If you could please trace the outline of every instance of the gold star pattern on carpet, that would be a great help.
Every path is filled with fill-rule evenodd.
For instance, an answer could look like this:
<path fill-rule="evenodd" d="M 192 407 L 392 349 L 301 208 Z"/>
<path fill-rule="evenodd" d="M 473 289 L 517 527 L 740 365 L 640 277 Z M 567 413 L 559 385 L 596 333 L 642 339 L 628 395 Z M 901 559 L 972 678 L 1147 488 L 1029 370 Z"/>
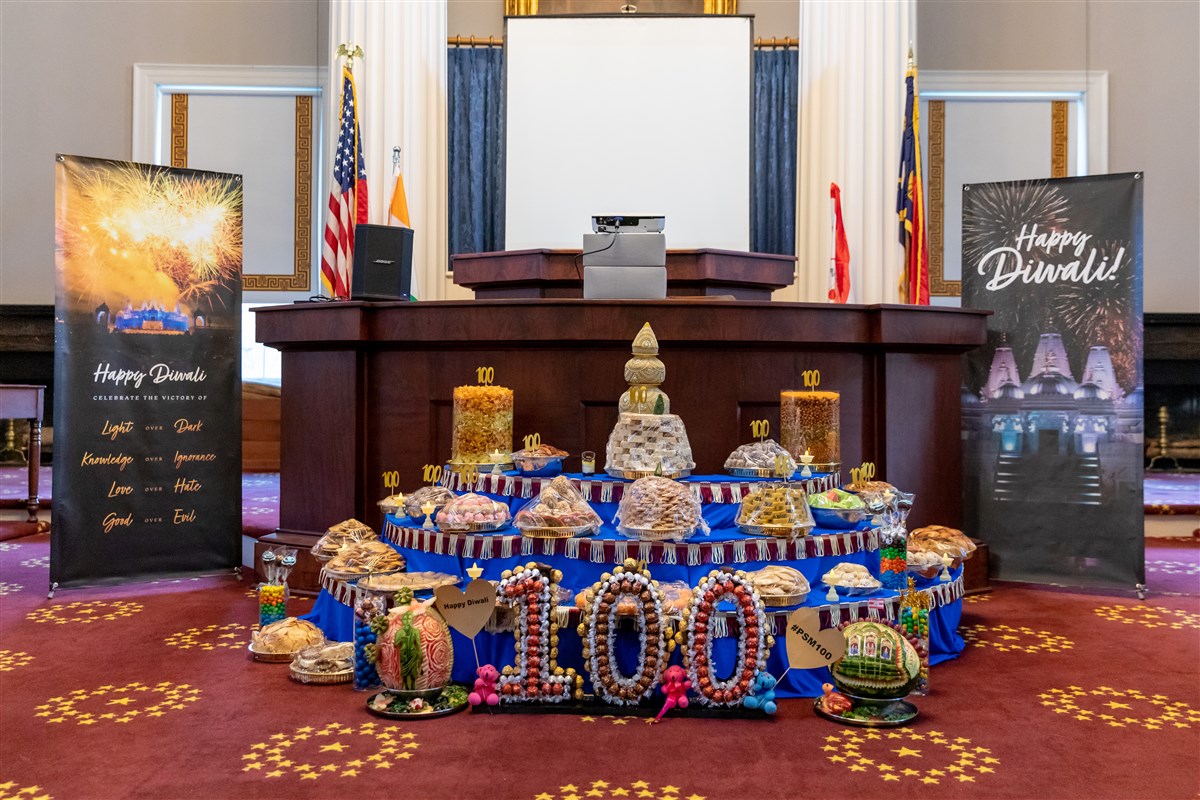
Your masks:
<path fill-rule="evenodd" d="M 101 621 L 109 621 L 131 616 L 143 610 L 143 604 L 132 601 L 75 601 L 68 603 L 59 603 L 46 606 L 35 610 L 26 615 L 27 620 L 38 623 L 71 624 L 88 624 Z"/>
<path fill-rule="evenodd" d="M 653 724 L 653 717 L 641 717 L 630 715 L 619 716 L 609 714 L 597 717 L 584 715 L 578 718 L 582 723 L 596 723 L 602 721 L 607 721 L 614 725 L 619 725 L 624 726 L 640 721 L 649 724 Z"/>
<path fill-rule="evenodd" d="M 885 782 L 907 782 L 925 785 L 959 785 L 995 771 L 1000 762 L 987 748 L 973 745 L 972 740 L 935 730 L 921 731 L 909 728 L 884 731 L 874 729 L 847 729 L 826 736 L 822 751 L 831 763 L 844 765 L 850 772 L 876 777 Z"/>
<path fill-rule="evenodd" d="M 1055 715 L 1073 718 L 1082 722 L 1094 722 L 1104 727 L 1121 728 L 1142 728 L 1152 731 L 1200 726 L 1200 710 L 1160 694 L 1148 695 L 1137 689 L 1119 689 L 1103 686 L 1088 690 L 1077 686 L 1051 689 L 1039 695 L 1040 704 Z"/>
<path fill-rule="evenodd" d="M 968 595 L 963 598 L 965 603 L 973 604 L 978 603 L 990 602 L 991 598 L 991 593 L 982 593 L 984 594 Z"/>
<path fill-rule="evenodd" d="M 570 783 L 557 787 L 557 791 L 543 791 L 534 796 L 531 800 L 587 800 L 591 798 L 598 800 L 608 800 L 612 798 L 642 798 L 658 800 L 708 800 L 705 796 L 694 792 L 682 793 L 688 790 L 669 784 L 657 788 L 643 779 L 629 782 L 619 781 L 608 781 L 600 779 L 587 783 Z"/>
<path fill-rule="evenodd" d="M 0 800 L 51 800 L 51 796 L 40 786 L 18 787 L 16 781 L 6 780 L 0 782 Z"/>
<path fill-rule="evenodd" d="M 15 670 L 26 665 L 32 661 L 34 657 L 31 654 L 21 651 L 0 650 L 0 672 Z"/>
<path fill-rule="evenodd" d="M 1013 626 L 1006 624 L 989 625 L 985 624 L 968 624 L 960 626 L 960 633 L 967 644 L 976 646 L 993 648 L 1002 652 L 1056 653 L 1072 649 L 1074 644 L 1071 640 L 1048 631 L 1034 629 L 1024 626 Z"/>
<path fill-rule="evenodd" d="M 48 723 L 63 723 L 73 721 L 80 725 L 90 726 L 95 724 L 116 723 L 126 724 L 138 718 L 157 718 L 176 710 L 182 710 L 199 699 L 200 689 L 187 684 L 163 682 L 153 685 L 134 682 L 124 686 L 104 685 L 92 690 L 76 689 L 65 695 L 53 697 L 35 708 L 35 717 L 42 718 Z"/>
<path fill-rule="evenodd" d="M 1180 610 L 1157 607 L 1144 603 L 1137 605 L 1110 605 L 1097 607 L 1094 612 L 1103 619 L 1124 624 L 1136 624 L 1149 628 L 1168 628 L 1174 630 L 1180 630 L 1186 628 L 1200 628 L 1200 615 Z"/>
<path fill-rule="evenodd" d="M 15 550 L 21 547 L 21 543 L 9 542 L 0 542 L 0 552 L 6 552 L 10 551 Z"/>
<path fill-rule="evenodd" d="M 165 644 L 182 649 L 197 649 L 207 651 L 223 648 L 240 650 L 244 648 L 250 637 L 251 627 L 236 623 L 223 625 L 210 625 L 200 628 L 193 628 L 172 634 L 163 640 Z"/>
<path fill-rule="evenodd" d="M 332 778 L 355 778 L 377 774 L 376 770 L 386 770 L 412 759 L 419 745 L 415 734 L 393 725 L 380 725 L 373 721 L 350 725 L 332 722 L 321 727 L 303 726 L 290 733 L 274 733 L 251 745 L 247 753 L 241 755 L 241 771 L 266 779 L 293 777 L 303 780 L 318 780 Z"/>
<path fill-rule="evenodd" d="M 0 597 L 20 592 L 24 587 L 20 584 L 9 582 L 0 582 Z"/>
<path fill-rule="evenodd" d="M 20 561 L 20 566 L 30 568 L 49 568 L 49 556 L 41 556 Z"/>

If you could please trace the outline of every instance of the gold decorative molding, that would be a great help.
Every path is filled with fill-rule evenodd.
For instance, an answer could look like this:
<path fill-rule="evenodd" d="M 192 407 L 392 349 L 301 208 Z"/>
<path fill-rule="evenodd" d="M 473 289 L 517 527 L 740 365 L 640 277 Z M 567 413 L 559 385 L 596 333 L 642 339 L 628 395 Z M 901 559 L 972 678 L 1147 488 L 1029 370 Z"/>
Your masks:
<path fill-rule="evenodd" d="M 171 166 L 177 168 L 186 168 L 188 157 L 188 94 L 171 94 Z"/>
<path fill-rule="evenodd" d="M 928 137 L 928 148 L 927 201 L 929 250 L 930 296 L 957 297 L 961 295 L 961 281 L 949 281 L 944 279 L 944 176 L 945 154 L 944 148 L 945 102 L 930 100 L 927 107 Z"/>
<path fill-rule="evenodd" d="M 504 12 L 506 16 L 533 16 L 538 14 L 538 0 L 505 0 L 505 10 Z"/>
<path fill-rule="evenodd" d="M 294 221 L 294 266 L 292 274 L 243 274 L 243 289 L 255 291 L 311 291 L 311 278 L 312 155 L 313 129 L 312 102 L 314 97 L 307 95 L 297 95 L 295 99 L 295 144 Z"/>
<path fill-rule="evenodd" d="M 737 0 L 704 0 L 704 14 L 717 15 L 735 15 L 738 13 L 737 8 Z"/>
<path fill-rule="evenodd" d="M 1069 116 L 1069 101 L 1051 101 L 1052 123 L 1051 160 L 1051 178 L 1058 178 L 1067 177 L 1068 146 L 1069 140 L 1068 122 Z"/>

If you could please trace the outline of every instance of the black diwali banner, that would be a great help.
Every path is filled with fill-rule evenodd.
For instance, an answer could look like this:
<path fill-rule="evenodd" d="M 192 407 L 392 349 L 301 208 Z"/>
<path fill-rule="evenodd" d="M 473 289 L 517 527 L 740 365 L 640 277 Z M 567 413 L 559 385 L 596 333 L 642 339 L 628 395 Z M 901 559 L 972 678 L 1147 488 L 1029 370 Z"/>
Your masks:
<path fill-rule="evenodd" d="M 241 415 L 239 359 L 242 246 L 242 176 L 62 155 L 56 161 L 56 314 L 53 484 L 54 492 L 50 579 L 63 586 L 236 567 L 240 562 L 241 507 Z"/>
<path fill-rule="evenodd" d="M 1141 173 L 968 185 L 963 189 L 963 307 L 991 309 L 987 345 L 968 355 L 963 408 L 965 510 L 971 532 L 990 544 L 992 573 L 999 579 L 1131 589 L 1144 582 L 1143 501 L 1142 177 Z"/>

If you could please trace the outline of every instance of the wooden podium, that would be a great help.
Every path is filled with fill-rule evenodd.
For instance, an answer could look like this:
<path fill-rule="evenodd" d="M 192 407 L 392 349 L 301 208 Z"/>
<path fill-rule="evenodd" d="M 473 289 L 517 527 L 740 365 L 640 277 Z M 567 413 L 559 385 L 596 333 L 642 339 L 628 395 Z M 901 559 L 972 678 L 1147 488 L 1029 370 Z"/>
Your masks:
<path fill-rule="evenodd" d="M 532 432 L 571 453 L 565 468 L 578 472 L 580 451 L 602 452 L 617 418 L 617 400 L 627 386 L 622 376 L 633 336 L 648 320 L 660 341 L 671 408 L 686 424 L 699 474 L 719 473 L 729 452 L 751 439 L 749 421 L 764 418 L 778 432 L 780 390 L 801 388 L 801 371 L 820 369 L 823 388 L 840 391 L 842 459 L 846 468 L 870 459 L 877 464 L 879 476 L 917 494 L 910 524 L 961 522 L 961 354 L 985 342 L 987 312 L 954 308 L 778 303 L 679 297 L 660 301 L 593 301 L 566 298 L 380 303 L 302 303 L 256 309 L 257 340 L 282 351 L 280 529 L 259 542 L 310 546 L 328 527 L 353 516 L 380 530 L 384 518 L 375 503 L 386 495 L 382 474 L 396 469 L 405 493 L 421 486 L 422 466 L 449 458 L 453 387 L 475 382 L 477 366 L 493 366 L 496 382 L 515 391 L 515 439 Z"/>
<path fill-rule="evenodd" d="M 583 298 L 582 269 L 579 250 L 536 249 L 451 256 L 455 283 L 473 290 L 478 300 L 521 298 Z M 667 295 L 674 297 L 719 296 L 749 301 L 770 301 L 772 292 L 793 284 L 796 258 L 791 256 L 708 249 L 667 251 Z"/>

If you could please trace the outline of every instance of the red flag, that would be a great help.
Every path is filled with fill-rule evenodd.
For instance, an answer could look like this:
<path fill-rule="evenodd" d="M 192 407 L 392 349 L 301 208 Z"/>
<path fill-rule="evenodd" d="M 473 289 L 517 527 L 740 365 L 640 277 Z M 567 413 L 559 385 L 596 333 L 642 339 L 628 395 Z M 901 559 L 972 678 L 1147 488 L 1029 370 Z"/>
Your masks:
<path fill-rule="evenodd" d="M 352 72 L 344 66 L 339 137 L 334 155 L 333 184 L 331 188 L 322 255 L 321 282 L 324 291 L 329 297 L 347 299 L 350 297 L 355 225 L 367 222 L 368 197 L 367 180 L 359 125 L 357 101 Z"/>
<path fill-rule="evenodd" d="M 846 303 L 850 289 L 850 252 L 844 227 L 840 199 L 840 189 L 836 183 L 831 183 L 830 193 L 832 206 L 834 233 L 834 249 L 830 266 L 830 287 L 827 295 L 831 302 Z"/>

